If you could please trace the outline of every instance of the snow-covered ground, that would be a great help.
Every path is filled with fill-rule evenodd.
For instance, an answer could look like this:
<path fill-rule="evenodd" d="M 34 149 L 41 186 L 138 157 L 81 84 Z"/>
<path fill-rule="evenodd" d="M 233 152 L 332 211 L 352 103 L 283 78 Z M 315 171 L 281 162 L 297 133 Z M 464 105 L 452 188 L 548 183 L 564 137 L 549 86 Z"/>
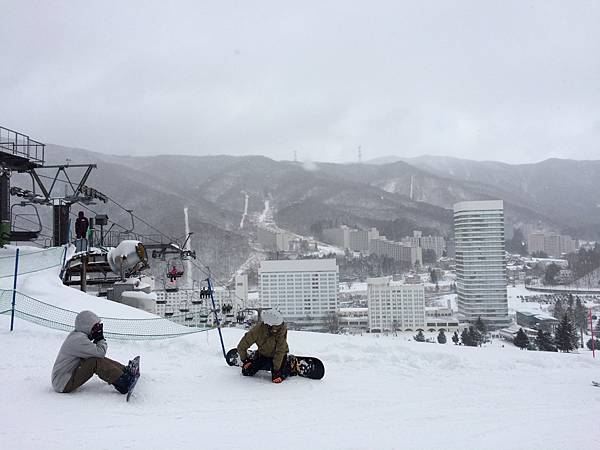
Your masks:
<path fill-rule="evenodd" d="M 321 357 L 327 369 L 323 381 L 292 378 L 280 385 L 272 384 L 267 373 L 249 379 L 225 364 L 216 330 L 164 341 L 109 341 L 109 357 L 122 361 L 141 354 L 141 377 L 131 403 L 96 377 L 72 394 L 56 394 L 51 388 L 50 375 L 54 359 L 66 334 L 17 320 L 14 333 L 9 331 L 10 317 L 0 315 L 0 396 L 2 400 L 0 436 L 1 448 L 14 449 L 218 449 L 279 448 L 352 449 L 599 449 L 600 437 L 596 414 L 600 409 L 600 389 L 591 386 L 590 380 L 600 378 L 600 363 L 587 352 L 571 354 L 520 351 L 515 347 L 497 340 L 484 349 L 414 342 L 407 337 L 346 336 L 290 331 L 288 338 L 291 352 Z M 28 275 L 21 286 L 62 307 L 100 311 L 102 315 L 139 317 L 147 314 L 61 286 L 53 269 Z M 244 330 L 224 329 L 226 347 L 235 347 Z"/>

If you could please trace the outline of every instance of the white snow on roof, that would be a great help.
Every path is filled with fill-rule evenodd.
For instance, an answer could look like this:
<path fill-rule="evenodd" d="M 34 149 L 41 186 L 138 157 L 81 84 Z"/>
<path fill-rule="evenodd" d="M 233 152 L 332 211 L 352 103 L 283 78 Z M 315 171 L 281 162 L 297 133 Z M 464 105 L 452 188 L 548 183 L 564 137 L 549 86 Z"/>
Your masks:
<path fill-rule="evenodd" d="M 338 271 L 338 267 L 335 259 L 307 259 L 303 260 L 265 260 L 260 263 L 259 273 L 274 272 L 307 272 L 330 271 Z"/>

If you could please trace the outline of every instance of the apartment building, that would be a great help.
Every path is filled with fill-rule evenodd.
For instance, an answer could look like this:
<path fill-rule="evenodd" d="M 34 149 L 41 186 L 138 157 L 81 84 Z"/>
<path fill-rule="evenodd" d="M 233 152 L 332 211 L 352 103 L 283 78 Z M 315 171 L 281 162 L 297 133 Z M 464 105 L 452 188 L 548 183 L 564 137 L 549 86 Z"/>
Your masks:
<path fill-rule="evenodd" d="M 412 243 L 405 243 L 389 240 L 384 237 L 381 237 L 376 239 L 371 239 L 369 245 L 369 253 L 372 254 L 389 257 L 395 260 L 405 262 L 411 265 L 411 266 L 423 264 L 422 257 L 422 248 Z"/>
<path fill-rule="evenodd" d="M 288 260 L 262 261 L 259 268 L 259 302 L 262 307 L 268 307 L 277 308 L 283 315 L 290 328 L 313 330 L 326 330 L 328 321 L 335 316 L 338 304 L 339 276 L 339 270 L 335 259 L 311 259 L 307 260 Z"/>
<path fill-rule="evenodd" d="M 266 250 L 277 251 L 289 251 L 290 243 L 294 238 L 294 236 L 284 231 L 262 226 L 257 227 L 257 240 Z"/>
<path fill-rule="evenodd" d="M 458 297 L 458 312 L 460 317 L 473 324 L 480 316 L 492 328 L 502 328 L 509 325 L 506 279 L 504 221 L 503 200 L 490 200 L 488 201 L 473 201 L 461 202 L 454 205 L 455 260 L 456 264 L 456 285 Z"/>
<path fill-rule="evenodd" d="M 434 251 L 437 259 L 443 256 L 446 246 L 446 242 L 443 236 L 434 236 L 430 235 L 426 236 L 423 236 L 421 231 L 413 230 L 413 236 L 406 237 L 402 239 L 402 243 L 409 243 L 415 246 L 419 246 L 424 250 L 429 249 Z"/>
<path fill-rule="evenodd" d="M 393 282 L 391 277 L 367 278 L 368 319 L 370 332 L 402 331 L 413 331 L 426 328 L 424 288 L 423 284 L 404 284 L 397 282 Z"/>

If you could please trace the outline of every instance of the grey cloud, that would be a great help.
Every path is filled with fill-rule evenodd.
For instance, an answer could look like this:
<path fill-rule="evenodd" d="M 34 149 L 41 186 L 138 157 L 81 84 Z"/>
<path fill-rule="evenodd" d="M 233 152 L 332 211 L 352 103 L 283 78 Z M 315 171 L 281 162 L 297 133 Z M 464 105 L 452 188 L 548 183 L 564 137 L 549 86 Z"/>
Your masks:
<path fill-rule="evenodd" d="M 552 156 L 575 158 L 598 158 L 600 137 L 600 3 L 590 1 L 418 2 L 393 1 L 349 2 L 337 0 L 294 4 L 278 2 L 221 2 L 212 6 L 201 2 L 15 2 L 1 7 L 9 21 L 0 26 L 0 124 L 21 130 L 43 141 L 113 153 L 261 154 L 278 159 L 291 159 L 295 150 L 301 160 L 355 161 L 357 146 L 362 146 L 364 159 L 391 154 L 413 156 L 425 153 L 514 162 L 536 161 Z"/>

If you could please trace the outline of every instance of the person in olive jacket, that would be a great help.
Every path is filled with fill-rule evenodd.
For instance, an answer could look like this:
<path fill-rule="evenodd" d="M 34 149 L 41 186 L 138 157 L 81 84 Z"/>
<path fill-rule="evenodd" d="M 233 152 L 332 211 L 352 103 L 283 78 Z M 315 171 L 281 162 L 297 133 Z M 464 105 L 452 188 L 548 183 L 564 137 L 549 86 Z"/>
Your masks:
<path fill-rule="evenodd" d="M 253 376 L 260 370 L 271 370 L 273 383 L 280 383 L 289 376 L 291 371 L 287 362 L 287 355 L 289 351 L 287 340 L 287 327 L 280 312 L 276 310 L 271 309 L 262 311 L 262 321 L 258 323 L 242 337 L 237 347 L 238 354 L 243 363 L 242 372 L 243 376 Z M 257 345 L 258 351 L 254 353 L 253 358 L 249 358 L 248 354 L 248 350 L 253 344 Z"/>

